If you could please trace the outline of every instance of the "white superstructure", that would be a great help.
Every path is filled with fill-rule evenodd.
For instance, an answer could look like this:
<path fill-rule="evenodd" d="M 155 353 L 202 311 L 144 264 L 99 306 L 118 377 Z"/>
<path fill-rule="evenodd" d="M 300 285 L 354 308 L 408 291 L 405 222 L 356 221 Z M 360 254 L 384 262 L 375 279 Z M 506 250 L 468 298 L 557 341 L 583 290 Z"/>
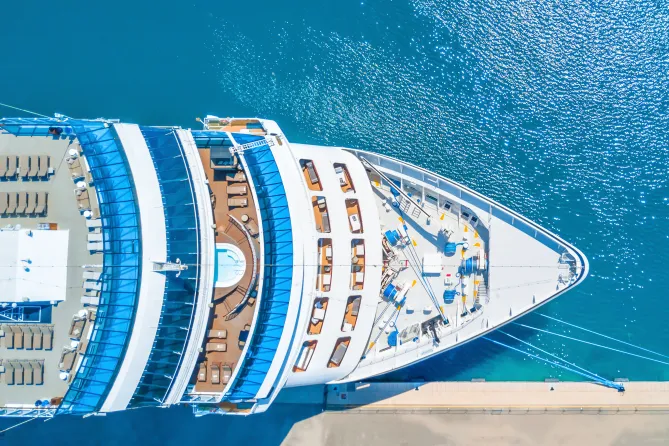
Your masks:
<path fill-rule="evenodd" d="M 0 259 L 15 266 L 4 273 L 11 289 L 18 290 L 22 251 L 60 225 L 49 239 L 70 246 L 53 257 L 54 268 L 43 274 L 45 286 L 31 293 L 36 296 L 48 286 L 81 289 L 51 300 L 62 302 L 60 308 L 84 307 L 70 319 L 62 316 L 56 302 L 44 300 L 36 313 L 34 301 L 21 301 L 16 290 L 4 304 L 1 355 L 10 392 L 0 398 L 0 414 L 25 416 L 116 411 L 134 407 L 190 403 L 198 414 L 217 413 L 250 414 L 266 410 L 282 388 L 363 380 L 409 365 L 482 336 L 577 285 L 587 276 L 588 261 L 576 248 L 514 212 L 465 187 L 426 170 L 382 155 L 354 149 L 291 144 L 275 122 L 256 119 L 224 119 L 208 116 L 202 130 L 149 127 L 106 121 L 0 119 L 0 174 L 6 175 L 15 159 L 23 159 L 21 140 L 39 142 L 39 152 L 64 151 L 70 171 L 55 171 L 41 178 L 51 197 L 61 195 L 72 202 L 35 218 L 12 208 L 11 195 L 32 188 L 16 173 L 0 193 L 0 213 L 12 231 L 0 235 L 13 248 Z M 33 381 L 41 372 L 51 400 L 36 408 L 33 392 L 16 384 L 16 377 Z M 55 353 L 17 346 L 18 340 L 52 332 Z M 20 241 L 31 229 L 38 237 Z M 81 226 L 86 232 L 67 230 Z"/>

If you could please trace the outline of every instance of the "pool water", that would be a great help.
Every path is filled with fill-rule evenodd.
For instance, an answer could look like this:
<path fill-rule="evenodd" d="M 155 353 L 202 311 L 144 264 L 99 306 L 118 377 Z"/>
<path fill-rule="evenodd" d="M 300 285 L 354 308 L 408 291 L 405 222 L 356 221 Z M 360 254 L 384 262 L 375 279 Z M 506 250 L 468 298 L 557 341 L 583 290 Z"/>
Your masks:
<path fill-rule="evenodd" d="M 215 284 L 215 287 L 230 287 L 235 285 L 240 281 L 244 274 L 246 267 L 245 257 L 241 250 L 235 246 L 230 244 L 216 244 Z"/>

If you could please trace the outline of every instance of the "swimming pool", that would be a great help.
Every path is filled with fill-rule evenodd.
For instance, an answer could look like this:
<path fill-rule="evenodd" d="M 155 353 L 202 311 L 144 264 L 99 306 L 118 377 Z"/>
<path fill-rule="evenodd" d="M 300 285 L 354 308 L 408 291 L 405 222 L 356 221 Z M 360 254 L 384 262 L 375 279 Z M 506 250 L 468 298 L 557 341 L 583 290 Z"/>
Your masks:
<path fill-rule="evenodd" d="M 223 243 L 216 245 L 215 281 L 215 287 L 229 287 L 233 286 L 239 282 L 243 276 L 246 268 L 245 256 L 239 248 L 231 244 Z"/>

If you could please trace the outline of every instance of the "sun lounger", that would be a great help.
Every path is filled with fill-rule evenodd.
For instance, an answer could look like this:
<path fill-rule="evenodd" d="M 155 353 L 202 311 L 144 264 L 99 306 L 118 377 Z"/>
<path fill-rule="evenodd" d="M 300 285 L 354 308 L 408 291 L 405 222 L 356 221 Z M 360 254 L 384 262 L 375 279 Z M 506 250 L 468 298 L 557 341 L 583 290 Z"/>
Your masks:
<path fill-rule="evenodd" d="M 90 243 L 91 242 L 87 243 L 87 249 L 92 252 L 99 252 L 103 251 L 104 245 L 102 242 L 98 242 Z"/>
<path fill-rule="evenodd" d="M 232 370 L 230 366 L 228 365 L 223 365 L 223 369 L 222 367 L 223 373 L 223 384 L 227 384 L 228 383 L 230 379 L 232 374 Z"/>
<path fill-rule="evenodd" d="M 237 172 L 232 176 L 230 176 L 226 178 L 228 182 L 228 183 L 245 182 L 246 182 L 246 175 L 242 172 Z"/>
<path fill-rule="evenodd" d="M 30 156 L 30 169 L 28 175 L 29 178 L 32 179 L 36 178 L 39 170 L 38 168 L 39 158 L 38 156 Z"/>
<path fill-rule="evenodd" d="M 87 280 L 92 280 L 96 281 L 100 280 L 101 272 L 97 271 L 93 271 L 85 270 L 83 274 L 83 278 Z"/>
<path fill-rule="evenodd" d="M 38 361 L 31 361 L 31 363 L 33 374 L 34 384 L 37 385 L 42 385 L 43 383 L 43 366 L 42 362 Z"/>
<path fill-rule="evenodd" d="M 102 286 L 101 282 L 95 281 L 85 281 L 84 284 L 84 289 L 89 290 L 93 290 L 100 291 L 102 287 Z"/>
<path fill-rule="evenodd" d="M 208 338 L 215 339 L 226 339 L 227 337 L 227 330 L 213 330 L 213 329 L 208 331 L 207 336 Z"/>
<path fill-rule="evenodd" d="M 23 179 L 25 179 L 28 177 L 30 169 L 30 162 L 29 164 L 30 157 L 25 155 L 19 157 L 19 177 Z"/>
<path fill-rule="evenodd" d="M 220 365 L 217 363 L 215 363 L 211 365 L 211 383 L 214 384 L 220 384 Z"/>
<path fill-rule="evenodd" d="M 23 339 L 23 333 L 21 329 L 17 327 L 12 327 L 12 329 L 14 340 L 14 347 L 17 349 L 23 349 L 24 344 Z"/>
<path fill-rule="evenodd" d="M 4 215 L 7 213 L 8 207 L 8 202 L 9 194 L 5 192 L 0 192 L 0 215 Z"/>
<path fill-rule="evenodd" d="M 23 385 L 24 383 L 23 367 L 21 363 L 22 362 L 15 362 L 13 363 L 14 371 L 14 381 L 16 385 Z"/>
<path fill-rule="evenodd" d="M 68 334 L 70 338 L 76 340 L 80 340 L 82 336 L 86 322 L 86 319 L 76 317 L 72 320 L 70 329 Z"/>
<path fill-rule="evenodd" d="M 100 233 L 89 233 L 88 236 L 88 241 L 91 242 L 102 242 L 103 240 L 103 235 Z"/>
<path fill-rule="evenodd" d="M 87 221 L 86 219 L 86 224 L 87 228 L 91 229 L 100 228 L 102 227 L 102 221 L 99 219 L 88 219 Z"/>
<path fill-rule="evenodd" d="M 37 350 L 41 350 L 43 348 L 42 339 L 42 333 L 40 328 L 38 327 L 34 327 L 31 329 L 33 341 L 33 348 Z"/>
<path fill-rule="evenodd" d="M 247 192 L 247 187 L 244 185 L 240 185 L 230 186 L 231 185 L 227 186 L 227 194 L 230 195 L 245 195 Z"/>
<path fill-rule="evenodd" d="M 310 161 L 305 164 L 311 183 L 315 184 L 319 182 L 319 180 L 314 167 L 313 163 Z"/>
<path fill-rule="evenodd" d="M 33 348 L 33 339 L 32 332 L 29 327 L 26 326 L 21 328 L 22 333 L 24 341 L 24 348 L 27 350 L 32 350 Z"/>
<path fill-rule="evenodd" d="M 343 359 L 348 347 L 345 343 L 340 343 L 335 350 L 330 361 L 332 363 L 338 366 L 339 366 L 341 362 Z"/>
<path fill-rule="evenodd" d="M 72 369 L 76 355 L 76 350 L 69 348 L 64 348 L 61 354 L 61 357 L 59 363 L 59 370 L 64 372 L 68 372 Z"/>
<path fill-rule="evenodd" d="M 359 313 L 360 304 L 361 302 L 361 298 L 357 298 L 355 299 L 354 299 L 351 312 L 351 316 L 357 317 Z"/>
<path fill-rule="evenodd" d="M 39 156 L 39 165 L 37 175 L 40 178 L 46 178 L 48 174 L 48 170 L 50 162 L 50 157 L 48 156 Z"/>
<path fill-rule="evenodd" d="M 17 163 L 18 165 L 18 159 L 15 155 L 11 155 L 7 157 L 8 162 L 8 166 L 7 171 L 5 175 L 5 178 L 10 179 L 15 179 L 17 174 L 18 168 Z"/>
<path fill-rule="evenodd" d="M 34 213 L 38 215 L 42 215 L 46 213 L 47 209 L 48 198 L 48 194 L 45 192 L 38 192 L 37 195 L 37 204 Z"/>
<path fill-rule="evenodd" d="M 43 346 L 45 350 L 52 350 L 52 346 L 53 334 L 51 327 L 41 327 L 43 343 Z"/>
<path fill-rule="evenodd" d="M 21 215 L 25 213 L 27 206 L 27 193 L 25 192 L 18 192 L 17 205 L 16 210 L 16 214 Z"/>
<path fill-rule="evenodd" d="M 228 207 L 232 208 L 233 207 L 246 207 L 248 204 L 248 200 L 245 198 L 229 198 L 228 201 Z"/>
<path fill-rule="evenodd" d="M 206 351 L 209 352 L 226 352 L 227 350 L 227 344 L 225 343 L 207 343 L 206 346 Z"/>
<path fill-rule="evenodd" d="M 8 325 L 4 325 L 2 326 L 2 330 L 4 337 L 4 342 L 5 348 L 9 349 L 13 349 L 14 347 L 14 338 L 13 333 L 11 327 L 7 326 Z"/>
<path fill-rule="evenodd" d="M 15 192 L 10 192 L 9 195 L 8 205 L 6 213 L 10 215 L 15 215 L 18 202 L 17 204 L 17 193 Z"/>
<path fill-rule="evenodd" d="M 32 366 L 29 362 L 25 361 L 21 363 L 24 372 L 23 374 L 24 384 L 27 385 L 32 385 L 33 383 L 33 370 Z"/>
<path fill-rule="evenodd" d="M 331 231 L 330 226 L 330 222 L 328 212 L 327 214 L 327 211 L 322 213 L 322 220 L 323 228 L 323 232 L 329 233 Z"/>
<path fill-rule="evenodd" d="M 14 367 L 12 362 L 6 362 L 5 365 L 5 370 L 6 384 L 10 385 L 14 385 Z"/>
<path fill-rule="evenodd" d="M 199 368 L 198 375 L 198 379 L 197 377 L 198 382 L 206 382 L 207 374 L 207 368 L 206 363 L 200 363 Z"/>
<path fill-rule="evenodd" d="M 249 220 L 245 225 L 245 226 L 248 231 L 250 235 L 254 237 L 258 235 L 259 231 L 257 223 L 253 220 Z"/>
<path fill-rule="evenodd" d="M 99 306 L 100 299 L 99 296 L 87 296 L 85 295 L 81 297 L 81 303 L 85 306 L 89 305 L 94 306 Z"/>
<path fill-rule="evenodd" d="M 26 215 L 30 215 L 34 214 L 36 208 L 37 198 L 37 194 L 34 192 L 28 192 L 27 195 L 27 204 L 25 212 Z"/>
<path fill-rule="evenodd" d="M 6 175 L 8 166 L 8 157 L 6 156 L 0 156 L 0 177 L 4 177 Z"/>

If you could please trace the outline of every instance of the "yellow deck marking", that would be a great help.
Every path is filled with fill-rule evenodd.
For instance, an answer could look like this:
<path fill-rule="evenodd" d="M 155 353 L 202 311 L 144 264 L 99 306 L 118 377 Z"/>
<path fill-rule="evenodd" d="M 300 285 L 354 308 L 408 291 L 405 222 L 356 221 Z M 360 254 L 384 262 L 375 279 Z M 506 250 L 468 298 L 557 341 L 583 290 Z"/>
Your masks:
<path fill-rule="evenodd" d="M 480 242 L 479 244 L 478 242 L 474 244 L 474 247 L 481 247 Z"/>
<path fill-rule="evenodd" d="M 475 279 L 475 283 L 474 281 L 475 285 L 479 285 L 480 281 L 476 280 Z"/>
<path fill-rule="evenodd" d="M 479 237 L 479 235 L 477 231 L 474 231 L 474 237 L 477 238 Z"/>
<path fill-rule="evenodd" d="M 475 290 L 474 289 L 473 294 L 473 295 L 475 299 L 477 295 L 477 291 Z"/>
<path fill-rule="evenodd" d="M 402 223 L 404 223 L 404 221 L 402 217 L 399 217 L 398 220 Z"/>
<path fill-rule="evenodd" d="M 443 315 L 444 312 L 444 310 L 443 306 L 439 306 L 440 311 Z"/>
<path fill-rule="evenodd" d="M 415 280 L 413 280 L 411 287 L 412 285 L 412 287 L 416 285 L 417 281 Z"/>
<path fill-rule="evenodd" d="M 377 188 L 381 186 L 380 185 L 379 181 L 375 180 L 374 183 L 374 184 Z"/>
<path fill-rule="evenodd" d="M 371 342 L 369 346 L 369 349 L 373 348 L 373 347 L 375 344 L 375 342 Z"/>
<path fill-rule="evenodd" d="M 468 232 L 468 226 L 466 225 L 464 225 L 464 229 L 463 232 Z"/>
<path fill-rule="evenodd" d="M 412 238 L 412 243 L 415 248 L 417 246 L 417 242 L 413 239 Z"/>
<path fill-rule="evenodd" d="M 443 212 L 440 217 L 440 220 L 444 220 L 445 216 L 445 215 Z"/>

